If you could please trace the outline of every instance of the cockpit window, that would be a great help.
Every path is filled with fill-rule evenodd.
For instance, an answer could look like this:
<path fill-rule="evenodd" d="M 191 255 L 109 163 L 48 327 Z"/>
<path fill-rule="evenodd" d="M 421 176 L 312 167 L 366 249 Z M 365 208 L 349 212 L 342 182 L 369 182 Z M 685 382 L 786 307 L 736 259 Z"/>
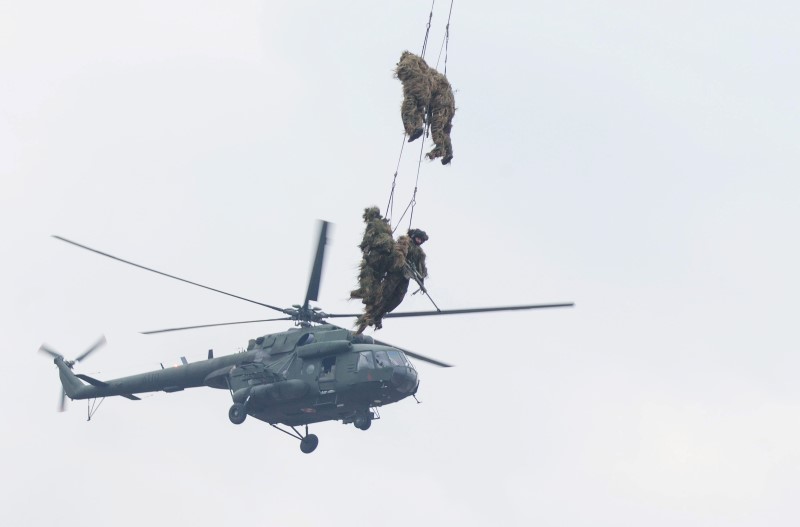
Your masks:
<path fill-rule="evenodd" d="M 375 368 L 375 362 L 371 351 L 364 351 L 359 354 L 357 369 L 358 371 L 365 370 L 371 370 Z"/>
<path fill-rule="evenodd" d="M 393 350 L 388 352 L 388 356 L 391 363 L 396 366 L 406 366 L 407 364 L 404 356 L 401 352 Z"/>
<path fill-rule="evenodd" d="M 391 363 L 389 359 L 386 351 L 380 350 L 374 352 L 376 364 L 377 368 L 383 368 L 390 367 Z"/>

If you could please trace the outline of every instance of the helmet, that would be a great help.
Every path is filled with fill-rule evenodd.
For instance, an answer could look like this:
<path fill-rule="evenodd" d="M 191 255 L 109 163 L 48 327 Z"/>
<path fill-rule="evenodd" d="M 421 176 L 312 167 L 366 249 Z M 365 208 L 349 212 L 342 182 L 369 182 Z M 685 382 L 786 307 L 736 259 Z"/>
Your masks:
<path fill-rule="evenodd" d="M 374 207 L 369 207 L 365 209 L 362 217 L 364 221 L 369 221 L 374 219 L 381 218 L 380 211 L 378 207 L 372 206 Z"/>
<path fill-rule="evenodd" d="M 420 229 L 410 229 L 408 232 L 409 237 L 413 239 L 414 238 L 419 237 L 423 242 L 428 240 L 428 236 L 425 231 L 424 231 Z"/>

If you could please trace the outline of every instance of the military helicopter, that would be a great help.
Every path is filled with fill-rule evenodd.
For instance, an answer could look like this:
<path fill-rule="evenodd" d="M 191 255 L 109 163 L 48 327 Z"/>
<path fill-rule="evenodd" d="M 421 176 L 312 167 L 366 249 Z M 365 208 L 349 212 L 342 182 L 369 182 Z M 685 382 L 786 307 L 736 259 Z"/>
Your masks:
<path fill-rule="evenodd" d="M 216 289 L 131 262 L 58 236 L 53 237 L 75 246 L 151 272 L 262 306 L 283 313 L 284 317 L 171 328 L 142 332 L 152 334 L 218 326 L 276 321 L 293 321 L 296 326 L 288 330 L 251 339 L 245 351 L 215 358 L 210 349 L 207 360 L 189 363 L 182 357 L 182 365 L 104 381 L 73 371 L 75 364 L 84 360 L 106 343 L 103 337 L 73 360 L 66 360 L 63 355 L 42 344 L 40 351 L 53 357 L 63 388 L 59 408 L 63 412 L 66 397 L 75 400 L 88 400 L 90 420 L 94 412 L 90 402 L 110 396 L 120 396 L 132 400 L 141 400 L 136 394 L 160 391 L 170 393 L 202 386 L 229 390 L 233 403 L 228 412 L 229 421 L 241 425 L 249 415 L 299 440 L 302 453 L 313 453 L 319 442 L 317 435 L 308 433 L 308 424 L 337 420 L 363 430 L 369 429 L 373 420 L 380 418 L 378 408 L 415 395 L 419 386 L 418 373 L 408 357 L 441 367 L 451 365 L 328 323 L 325 319 L 357 317 L 357 314 L 331 314 L 309 304 L 318 297 L 329 222 L 322 222 L 312 270 L 304 302 L 288 308 L 281 308 Z M 513 306 L 389 313 L 385 317 L 409 317 L 564 307 L 571 307 L 573 303 Z"/>

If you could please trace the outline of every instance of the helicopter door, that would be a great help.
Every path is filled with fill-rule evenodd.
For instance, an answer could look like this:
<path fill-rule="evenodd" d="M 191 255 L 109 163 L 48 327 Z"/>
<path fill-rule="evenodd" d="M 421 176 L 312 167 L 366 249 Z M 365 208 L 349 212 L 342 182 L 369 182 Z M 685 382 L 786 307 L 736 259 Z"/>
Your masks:
<path fill-rule="evenodd" d="M 322 359 L 320 366 L 320 371 L 318 381 L 320 391 L 327 391 L 335 389 L 336 369 L 336 362 L 337 356 L 330 356 Z"/>

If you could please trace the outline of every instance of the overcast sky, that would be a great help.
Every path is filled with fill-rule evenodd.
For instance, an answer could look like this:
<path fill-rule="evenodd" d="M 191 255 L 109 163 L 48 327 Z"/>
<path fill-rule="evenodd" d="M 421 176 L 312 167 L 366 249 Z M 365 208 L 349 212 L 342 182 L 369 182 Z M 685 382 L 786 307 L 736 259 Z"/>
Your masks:
<path fill-rule="evenodd" d="M 800 6 L 792 1 L 454 2 L 446 72 L 456 92 L 452 165 L 422 162 L 413 224 L 428 231 L 428 289 L 440 308 L 575 301 L 575 309 L 386 321 L 380 339 L 457 365 L 449 370 L 420 363 L 420 398 L 385 407 L 369 432 L 332 422 L 311 426 L 321 445 L 312 455 L 301 454 L 296 441 L 251 418 L 238 428 L 228 421 L 229 393 L 210 389 L 106 401 L 89 424 L 82 400 L 56 413 L 60 386 L 53 362 L 35 351 L 43 342 L 73 358 L 104 333 L 109 344 L 76 369 L 104 380 L 189 360 L 236 352 L 251 338 L 288 328 L 284 322 L 143 336 L 140 330 L 271 317 L 273 312 L 102 258 L 50 238 L 53 233 L 187 279 L 281 307 L 303 302 L 320 218 L 333 222 L 318 305 L 331 313 L 359 310 L 346 296 L 355 283 L 364 206 L 386 206 L 402 142 L 401 87 L 391 71 L 403 50 L 420 51 L 431 4 L 427 1 L 398 2 L 0 2 L 0 338 L 3 359 L 0 503 L 5 525 L 360 525 L 723 526 L 797 525 L 800 484 L 800 344 L 797 300 L 800 295 L 800 137 Z M 397 178 L 395 220 L 412 197 L 420 148 L 418 141 L 405 147 Z M 436 4 L 426 58 L 434 65 L 442 45 L 449 2 Z M 430 309 L 430 302 L 416 294 L 398 309 Z"/>

